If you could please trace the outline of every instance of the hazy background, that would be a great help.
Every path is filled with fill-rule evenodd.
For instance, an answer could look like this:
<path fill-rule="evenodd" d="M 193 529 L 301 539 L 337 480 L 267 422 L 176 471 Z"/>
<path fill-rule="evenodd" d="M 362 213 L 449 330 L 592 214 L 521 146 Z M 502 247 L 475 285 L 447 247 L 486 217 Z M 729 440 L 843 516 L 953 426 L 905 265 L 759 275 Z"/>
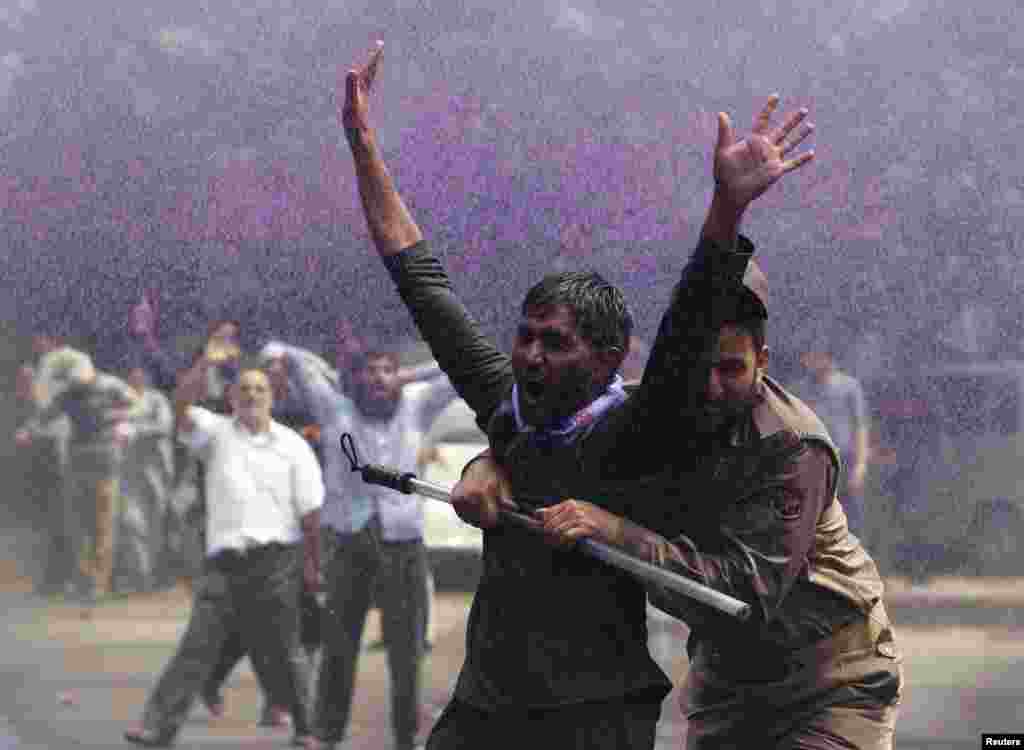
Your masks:
<path fill-rule="evenodd" d="M 708 199 L 715 112 L 725 108 L 743 130 L 768 93 L 782 93 L 784 108 L 807 105 L 817 126 L 817 161 L 750 212 L 746 226 L 778 291 L 771 338 L 783 373 L 809 337 L 838 336 L 861 373 L 966 357 L 1020 357 L 1020 230 L 1024 224 L 1024 160 L 1020 156 L 1024 37 L 1017 1 L 866 0 L 837 4 L 784 0 L 743 3 L 609 2 L 605 0 L 421 1 L 249 0 L 235 1 L 8 0 L 0 5 L 0 189 L 3 318 L 15 339 L 37 326 L 57 329 L 114 363 L 126 311 L 144 289 L 156 295 L 165 338 L 198 328 L 212 315 L 227 314 L 246 321 L 253 344 L 272 334 L 315 345 L 331 337 L 335 317 L 347 317 L 375 338 L 411 335 L 411 326 L 368 242 L 336 113 L 337 77 L 379 37 L 388 45 L 372 112 L 402 190 L 473 310 L 496 335 L 505 335 L 527 286 L 550 268 L 592 266 L 628 288 L 642 335 L 651 336 L 679 270 L 695 242 Z"/>

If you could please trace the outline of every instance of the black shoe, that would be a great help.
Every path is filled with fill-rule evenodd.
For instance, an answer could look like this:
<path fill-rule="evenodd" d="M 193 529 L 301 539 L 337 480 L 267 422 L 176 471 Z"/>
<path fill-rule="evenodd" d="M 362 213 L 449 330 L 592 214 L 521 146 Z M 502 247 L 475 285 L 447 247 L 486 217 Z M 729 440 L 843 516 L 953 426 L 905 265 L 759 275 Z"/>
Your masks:
<path fill-rule="evenodd" d="M 160 730 L 141 728 L 124 731 L 124 737 L 125 740 L 131 743 L 145 747 L 163 748 L 172 747 L 174 740 L 175 732 L 167 729 Z"/>

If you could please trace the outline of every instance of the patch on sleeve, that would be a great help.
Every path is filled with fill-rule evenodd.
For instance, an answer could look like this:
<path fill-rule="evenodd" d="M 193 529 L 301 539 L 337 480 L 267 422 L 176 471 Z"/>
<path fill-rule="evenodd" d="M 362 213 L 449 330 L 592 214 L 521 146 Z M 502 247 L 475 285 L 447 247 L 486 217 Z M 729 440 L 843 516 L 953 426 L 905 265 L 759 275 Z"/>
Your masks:
<path fill-rule="evenodd" d="M 783 492 L 773 498 L 771 502 L 773 511 L 778 518 L 784 521 L 791 521 L 796 520 L 800 517 L 802 509 L 802 503 L 799 496 L 789 493 Z"/>

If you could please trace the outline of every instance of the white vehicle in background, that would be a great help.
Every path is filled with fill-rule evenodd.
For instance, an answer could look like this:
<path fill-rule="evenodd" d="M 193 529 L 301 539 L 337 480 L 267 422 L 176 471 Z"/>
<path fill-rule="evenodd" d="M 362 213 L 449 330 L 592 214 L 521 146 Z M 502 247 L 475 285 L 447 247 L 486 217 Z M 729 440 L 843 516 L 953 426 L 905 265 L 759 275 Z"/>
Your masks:
<path fill-rule="evenodd" d="M 462 521 L 448 503 L 424 498 L 424 538 L 437 588 L 448 589 L 474 590 L 479 577 L 483 542 L 481 530 Z M 487 448 L 486 436 L 476 427 L 474 415 L 464 401 L 458 399 L 448 406 L 438 417 L 425 437 L 423 455 L 426 460 L 417 473 L 419 478 L 450 489 L 458 482 L 463 468 L 469 460 Z"/>

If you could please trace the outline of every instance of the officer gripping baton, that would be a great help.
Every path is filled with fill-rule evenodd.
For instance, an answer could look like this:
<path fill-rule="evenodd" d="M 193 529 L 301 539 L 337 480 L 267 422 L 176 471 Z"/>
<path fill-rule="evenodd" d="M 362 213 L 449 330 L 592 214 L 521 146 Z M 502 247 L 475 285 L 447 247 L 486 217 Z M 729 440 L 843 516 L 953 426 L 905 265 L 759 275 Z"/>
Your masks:
<path fill-rule="evenodd" d="M 751 609 L 749 604 L 668 570 L 648 563 L 613 547 L 591 539 L 582 539 L 576 544 L 580 550 L 590 556 L 631 574 L 645 584 L 655 584 L 704 604 L 744 622 L 750 617 Z M 364 482 L 384 486 L 405 494 L 418 494 L 425 497 L 451 504 L 451 491 L 439 485 L 418 479 L 415 474 L 370 464 L 359 465 L 352 435 L 346 433 L 341 436 L 341 449 L 350 462 L 352 471 L 359 471 Z M 503 509 L 499 513 L 502 520 L 538 532 L 536 520 L 525 514 Z"/>

